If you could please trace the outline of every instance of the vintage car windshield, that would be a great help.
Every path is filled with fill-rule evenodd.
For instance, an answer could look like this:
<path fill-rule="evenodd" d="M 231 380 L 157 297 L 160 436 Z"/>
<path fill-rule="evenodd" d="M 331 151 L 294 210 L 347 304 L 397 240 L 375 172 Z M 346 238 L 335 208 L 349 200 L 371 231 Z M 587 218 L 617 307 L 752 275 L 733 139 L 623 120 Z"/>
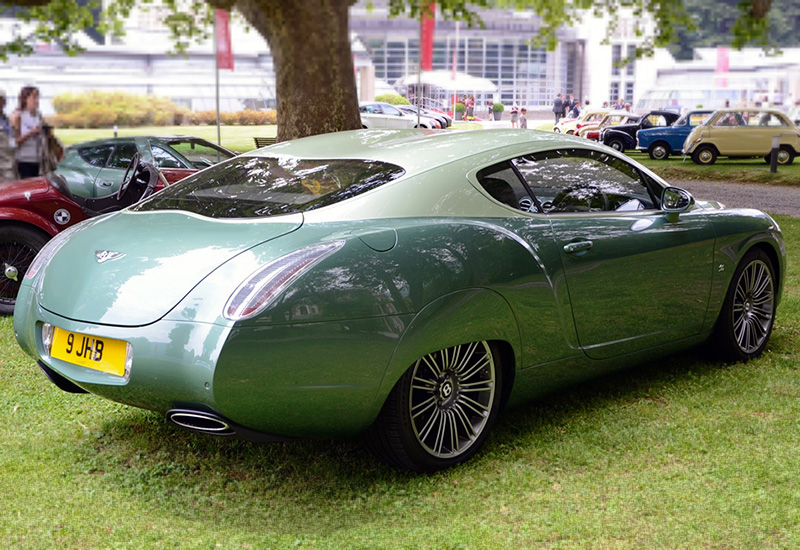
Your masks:
<path fill-rule="evenodd" d="M 405 171 L 398 166 L 379 161 L 346 159 L 311 160 L 282 156 L 278 157 L 239 157 L 212 167 L 167 188 L 134 207 L 134 211 L 182 210 L 213 218 L 242 218 L 261 217 L 307 211 L 336 203 L 378 187 L 403 175 Z"/>

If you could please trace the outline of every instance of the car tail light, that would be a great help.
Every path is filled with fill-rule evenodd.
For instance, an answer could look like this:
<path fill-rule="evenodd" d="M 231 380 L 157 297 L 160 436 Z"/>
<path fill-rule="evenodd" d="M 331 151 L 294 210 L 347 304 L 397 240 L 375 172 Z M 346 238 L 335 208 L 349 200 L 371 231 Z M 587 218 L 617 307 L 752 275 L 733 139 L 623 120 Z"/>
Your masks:
<path fill-rule="evenodd" d="M 344 246 L 344 241 L 335 241 L 307 247 L 276 259 L 255 271 L 242 282 L 229 298 L 224 308 L 224 317 L 235 321 L 248 319 L 257 315 L 270 306 L 279 295 L 308 270 Z"/>

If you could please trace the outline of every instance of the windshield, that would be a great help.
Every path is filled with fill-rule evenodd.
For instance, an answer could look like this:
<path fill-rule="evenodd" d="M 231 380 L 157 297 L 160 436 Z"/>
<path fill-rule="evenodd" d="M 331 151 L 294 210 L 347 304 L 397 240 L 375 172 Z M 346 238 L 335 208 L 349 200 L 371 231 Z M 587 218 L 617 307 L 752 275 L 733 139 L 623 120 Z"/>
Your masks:
<path fill-rule="evenodd" d="M 213 218 L 240 218 L 261 217 L 307 211 L 336 203 L 373 189 L 402 176 L 405 170 L 397 166 L 379 161 L 342 159 L 324 160 L 309 160 L 292 157 L 237 157 L 184 179 L 160 192 L 134 207 L 134 211 L 182 210 Z"/>

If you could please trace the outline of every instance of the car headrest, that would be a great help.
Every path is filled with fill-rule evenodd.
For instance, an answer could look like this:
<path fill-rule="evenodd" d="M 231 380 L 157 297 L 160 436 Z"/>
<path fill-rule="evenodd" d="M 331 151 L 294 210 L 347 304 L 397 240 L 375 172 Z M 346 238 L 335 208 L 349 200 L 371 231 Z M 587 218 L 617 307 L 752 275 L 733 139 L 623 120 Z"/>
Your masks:
<path fill-rule="evenodd" d="M 513 208 L 518 209 L 520 208 L 519 202 L 515 192 L 510 184 L 503 179 L 487 177 L 482 179 L 481 183 L 485 190 L 495 199 Z"/>

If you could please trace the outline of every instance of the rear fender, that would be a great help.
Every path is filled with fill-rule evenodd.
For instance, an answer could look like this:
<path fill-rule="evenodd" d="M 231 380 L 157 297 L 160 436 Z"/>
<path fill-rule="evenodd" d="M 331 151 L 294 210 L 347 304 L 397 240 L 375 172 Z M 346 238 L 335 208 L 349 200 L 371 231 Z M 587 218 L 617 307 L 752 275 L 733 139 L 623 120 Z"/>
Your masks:
<path fill-rule="evenodd" d="M 456 345 L 485 340 L 506 342 L 512 350 L 513 365 L 506 364 L 506 381 L 513 381 L 514 370 L 521 362 L 520 352 L 521 342 L 517 320 L 505 299 L 494 291 L 481 288 L 456 291 L 431 302 L 418 313 L 407 327 L 395 349 L 376 397 L 376 416 L 392 389 L 403 374 L 419 359 L 429 353 Z M 509 393 L 512 383 L 504 387 L 504 396 Z"/>

